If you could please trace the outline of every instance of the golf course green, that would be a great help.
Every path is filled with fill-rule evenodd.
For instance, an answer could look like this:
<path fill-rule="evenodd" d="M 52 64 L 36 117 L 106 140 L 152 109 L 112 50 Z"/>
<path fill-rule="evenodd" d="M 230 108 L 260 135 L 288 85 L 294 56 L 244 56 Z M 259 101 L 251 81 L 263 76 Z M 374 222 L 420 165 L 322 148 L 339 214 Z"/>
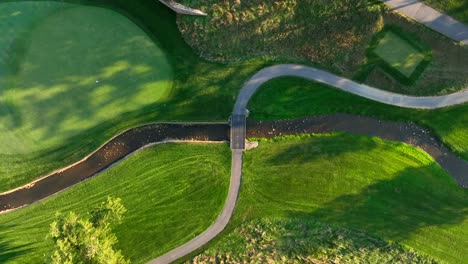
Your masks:
<path fill-rule="evenodd" d="M 163 53 L 143 31 L 123 16 L 110 10 L 96 7 L 78 6 L 56 3 L 47 3 L 48 8 L 44 8 L 43 12 L 55 11 L 43 18 L 35 20 L 28 29 L 22 28 L 25 32 L 23 38 L 11 43 L 17 51 L 5 67 L 10 70 L 7 83 L 2 92 L 2 99 L 8 103 L 1 108 L 2 128 L 0 142 L 2 146 L 2 154 L 18 154 L 37 151 L 59 144 L 69 137 L 107 120 L 119 117 L 125 113 L 162 100 L 169 94 L 171 87 L 171 69 Z M 35 4 L 25 3 L 14 3 L 14 7 L 25 5 L 19 15 L 13 17 L 13 24 L 22 16 L 29 16 L 28 11 L 35 12 Z"/>
<path fill-rule="evenodd" d="M 109 0 L 27 1 L 19 0 L 0 3 L 0 28 L 5 34 L 0 35 L 0 145 L 0 192 L 18 187 L 80 160 L 117 134 L 127 129 L 151 122 L 172 121 L 227 121 L 238 92 L 244 82 L 258 70 L 268 65 L 264 60 L 258 59 L 228 65 L 208 62 L 198 57 L 184 41 L 178 30 L 174 13 L 158 1 L 150 0 L 135 1 L 119 0 Z"/>
<path fill-rule="evenodd" d="M 0 103 L 0 157 L 0 178 L 3 186 L 18 179 L 12 179 L 6 164 L 10 165 L 9 170 L 15 170 L 15 165 L 22 166 L 22 164 L 11 164 L 9 157 L 29 156 L 61 147 L 70 143 L 70 139 L 105 122 L 125 119 L 127 114 L 167 99 L 172 89 L 172 71 L 163 51 L 143 31 L 127 18 L 109 9 L 56 2 L 12 2 L 0 4 L 0 15 L 3 27 L 7 27 L 12 34 L 1 34 L 0 39 Z"/>

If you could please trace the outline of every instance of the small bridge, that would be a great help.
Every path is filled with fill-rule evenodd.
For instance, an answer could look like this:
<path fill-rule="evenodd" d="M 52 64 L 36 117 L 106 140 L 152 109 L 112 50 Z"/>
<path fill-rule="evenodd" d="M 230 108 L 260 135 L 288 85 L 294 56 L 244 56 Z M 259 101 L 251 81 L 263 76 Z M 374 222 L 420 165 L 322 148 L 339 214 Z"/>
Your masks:
<path fill-rule="evenodd" d="M 232 150 L 245 150 L 246 128 L 246 115 L 233 114 L 231 118 L 231 125 L 230 146 Z"/>
<path fill-rule="evenodd" d="M 207 14 L 200 10 L 190 8 L 178 3 L 173 0 L 158 0 L 162 3 L 174 11 L 179 14 L 187 15 L 202 16 L 206 16 Z"/>

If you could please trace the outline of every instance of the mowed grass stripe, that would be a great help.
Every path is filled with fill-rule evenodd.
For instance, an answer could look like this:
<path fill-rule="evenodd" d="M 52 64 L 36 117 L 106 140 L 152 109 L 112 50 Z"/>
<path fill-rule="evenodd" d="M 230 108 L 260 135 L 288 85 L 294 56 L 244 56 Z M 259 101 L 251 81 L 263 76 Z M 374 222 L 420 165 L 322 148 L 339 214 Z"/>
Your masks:
<path fill-rule="evenodd" d="M 53 220 L 56 211 L 66 212 L 72 210 L 79 213 L 86 212 L 110 195 L 122 198 L 122 202 L 128 210 L 123 224 L 116 227 L 115 232 L 119 240 L 118 248 L 134 263 L 143 263 L 190 239 L 207 228 L 215 219 L 223 206 L 229 184 L 230 168 L 230 150 L 225 144 L 164 144 L 151 147 L 136 153 L 107 171 L 96 177 L 50 198 L 38 203 L 5 215 L 0 215 L 0 243 L 7 245 L 0 255 L 0 263 L 35 263 L 44 261 L 44 254 L 48 255 L 52 245 L 46 237 L 50 224 Z M 198 161 L 186 163 L 191 160 Z"/>
<path fill-rule="evenodd" d="M 238 226 L 248 220 L 269 217 L 302 217 L 348 228 L 361 230 L 387 241 L 395 241 L 428 255 L 449 263 L 464 263 L 467 252 L 468 223 L 466 211 L 468 207 L 468 191 L 457 186 L 453 179 L 429 156 L 425 152 L 402 143 L 384 141 L 379 139 L 341 134 L 331 135 L 318 135 L 308 138 L 261 142 L 259 147 L 246 153 L 244 160 L 243 180 L 237 210 L 231 228 Z"/>

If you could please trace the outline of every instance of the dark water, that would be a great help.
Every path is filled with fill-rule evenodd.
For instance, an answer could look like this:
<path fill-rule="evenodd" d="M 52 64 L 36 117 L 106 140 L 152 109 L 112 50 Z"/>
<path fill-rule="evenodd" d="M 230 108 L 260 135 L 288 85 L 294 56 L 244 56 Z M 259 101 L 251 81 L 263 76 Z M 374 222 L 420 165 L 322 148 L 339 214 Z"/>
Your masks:
<path fill-rule="evenodd" d="M 128 130 L 111 140 L 86 159 L 40 180 L 30 187 L 17 190 L 0 196 L 0 212 L 24 206 L 45 198 L 64 189 L 94 176 L 144 146 L 153 143 L 169 140 L 228 141 L 230 129 L 229 124 L 152 124 Z M 247 124 L 247 137 L 257 137 L 270 138 L 283 135 L 293 135 L 309 133 L 320 133 L 343 132 L 359 135 L 379 137 L 386 140 L 399 141 L 421 148 L 434 158 L 455 180 L 462 188 L 468 188 L 468 162 L 459 158 L 451 152 L 426 130 L 413 124 L 405 123 L 382 121 L 374 118 L 343 114 L 336 114 L 290 120 L 264 121 L 257 121 L 249 120 Z"/>
<path fill-rule="evenodd" d="M 309 117 L 291 120 L 265 121 L 248 121 L 247 137 L 262 137 L 269 138 L 281 135 L 288 135 L 314 133 L 320 133 L 343 132 L 357 135 L 372 136 L 381 138 L 387 140 L 404 142 L 424 150 L 436 160 L 455 180 L 461 187 L 468 188 L 468 161 L 459 158 L 444 146 L 427 130 L 410 123 L 395 122 L 383 121 L 375 118 L 343 114 L 336 114 L 313 117 Z"/>
<path fill-rule="evenodd" d="M 213 141 L 228 141 L 229 126 L 226 124 L 193 124 L 189 125 L 179 124 L 153 124 L 131 129 L 121 134 L 110 141 L 84 160 L 59 172 L 54 173 L 38 181 L 29 188 L 20 189 L 4 195 L 0 195 L 0 212 L 3 211 L 20 207 L 42 199 L 89 178 L 104 170 L 133 152 L 148 144 L 171 139 L 184 140 Z"/>

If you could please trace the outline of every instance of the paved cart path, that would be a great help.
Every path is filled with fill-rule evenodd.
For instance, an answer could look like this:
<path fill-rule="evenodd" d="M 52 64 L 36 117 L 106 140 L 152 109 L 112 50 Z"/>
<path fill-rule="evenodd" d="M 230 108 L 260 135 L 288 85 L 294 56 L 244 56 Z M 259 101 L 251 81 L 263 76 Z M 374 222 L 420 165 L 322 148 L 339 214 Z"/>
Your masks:
<path fill-rule="evenodd" d="M 385 4 L 389 6 L 392 9 L 405 15 L 450 38 L 466 45 L 468 44 L 468 26 L 447 15 L 436 10 L 435 9 L 416 0 L 383 0 Z"/>
<path fill-rule="evenodd" d="M 344 91 L 379 102 L 391 105 L 408 108 L 429 109 L 435 109 L 460 104 L 468 102 L 468 88 L 452 94 L 440 96 L 428 96 L 422 97 L 403 95 L 382 90 L 358 83 L 322 70 L 306 66 L 291 64 L 282 64 L 265 68 L 256 73 L 244 86 L 240 92 L 233 111 L 234 115 L 246 115 L 246 107 L 249 101 L 258 88 L 266 82 L 274 78 L 285 76 L 291 76 L 300 77 L 326 84 Z"/>
<path fill-rule="evenodd" d="M 231 121 L 231 146 L 232 152 L 231 183 L 228 196 L 222 214 L 216 219 L 215 223 L 204 232 L 190 241 L 151 261 L 148 263 L 155 264 L 169 263 L 187 255 L 205 244 L 224 230 L 233 214 L 239 191 L 242 167 L 242 156 L 245 146 L 245 139 L 247 108 L 248 102 L 257 90 L 266 82 L 272 79 L 283 76 L 293 76 L 300 77 L 327 84 L 339 89 L 376 101 L 397 106 L 411 108 L 432 109 L 444 107 L 468 102 L 468 90 L 464 90 L 450 95 L 427 97 L 417 97 L 397 94 L 373 88 L 327 72 L 322 70 L 306 66 L 290 64 L 285 64 L 268 67 L 261 70 L 252 77 L 243 87 L 240 92 L 235 104 Z"/>

